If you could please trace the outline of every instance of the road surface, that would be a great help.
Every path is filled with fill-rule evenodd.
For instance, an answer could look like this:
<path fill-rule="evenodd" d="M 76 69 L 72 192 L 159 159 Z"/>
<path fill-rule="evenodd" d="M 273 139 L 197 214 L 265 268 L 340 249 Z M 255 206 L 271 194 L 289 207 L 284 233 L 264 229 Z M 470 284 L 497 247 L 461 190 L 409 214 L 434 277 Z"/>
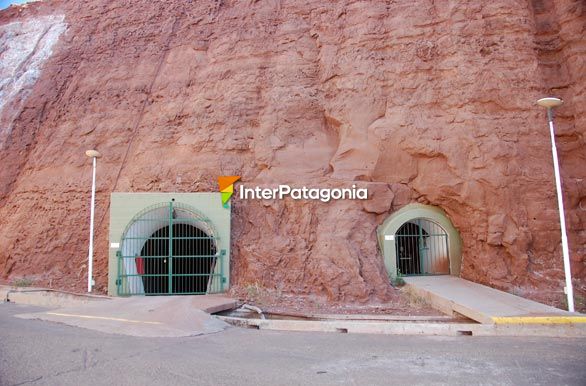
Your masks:
<path fill-rule="evenodd" d="M 586 385 L 586 339 L 474 337 L 428 337 L 319 333 L 297 333 L 231 328 L 223 332 L 199 337 L 177 338 L 141 338 L 97 332 L 50 322 L 15 318 L 14 314 L 40 311 L 35 307 L 5 303 L 0 305 L 0 385 L 320 385 L 411 385 L 415 384 L 512 385 Z"/>

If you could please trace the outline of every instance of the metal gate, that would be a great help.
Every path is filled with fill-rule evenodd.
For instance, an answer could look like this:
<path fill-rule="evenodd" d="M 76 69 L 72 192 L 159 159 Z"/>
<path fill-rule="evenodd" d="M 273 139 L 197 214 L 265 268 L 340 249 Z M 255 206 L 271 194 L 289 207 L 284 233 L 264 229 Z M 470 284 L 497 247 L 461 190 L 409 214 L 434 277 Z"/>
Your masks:
<path fill-rule="evenodd" d="M 427 219 L 419 218 L 405 223 L 399 229 L 395 235 L 396 258 L 397 270 L 398 274 L 402 276 L 450 274 L 448 243 L 448 236 L 445 230 L 437 224 Z"/>
<path fill-rule="evenodd" d="M 127 227 L 123 234 L 118 252 L 118 275 L 116 283 L 118 295 L 161 295 L 184 294 L 201 294 L 222 292 L 225 280 L 223 270 L 224 251 L 218 249 L 218 234 L 210 220 L 194 208 L 174 201 L 157 204 L 147 208 L 135 216 Z"/>

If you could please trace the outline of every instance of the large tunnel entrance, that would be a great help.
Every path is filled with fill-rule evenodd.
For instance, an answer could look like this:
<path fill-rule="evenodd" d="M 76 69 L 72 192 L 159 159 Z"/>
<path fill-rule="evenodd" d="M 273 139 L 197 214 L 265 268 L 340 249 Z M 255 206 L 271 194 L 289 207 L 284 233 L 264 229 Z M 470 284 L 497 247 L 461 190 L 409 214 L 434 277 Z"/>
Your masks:
<path fill-rule="evenodd" d="M 123 234 L 118 253 L 118 265 L 117 294 L 122 295 L 158 295 L 201 294 L 220 292 L 223 288 L 224 277 L 223 272 L 223 255 L 217 246 L 218 239 L 216 230 L 209 219 L 193 208 L 183 204 L 172 201 L 167 203 L 161 203 L 147 208 L 134 217 Z"/>

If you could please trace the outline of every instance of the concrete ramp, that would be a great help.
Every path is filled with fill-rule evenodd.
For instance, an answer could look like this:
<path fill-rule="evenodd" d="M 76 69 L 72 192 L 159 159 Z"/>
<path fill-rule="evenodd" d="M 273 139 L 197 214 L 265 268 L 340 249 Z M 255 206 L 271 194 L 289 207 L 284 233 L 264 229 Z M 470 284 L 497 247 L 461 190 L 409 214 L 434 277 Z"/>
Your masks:
<path fill-rule="evenodd" d="M 498 290 L 453 276 L 439 276 L 404 277 L 408 291 L 429 301 L 432 306 L 447 314 L 459 313 L 473 320 L 486 324 L 551 324 L 586 323 L 586 316 L 578 313 L 572 313 Z"/>
<path fill-rule="evenodd" d="M 233 308 L 237 305 L 234 300 L 226 297 L 213 295 L 203 296 L 172 296 L 116 298 L 112 298 L 71 307 L 60 308 L 36 313 L 16 315 L 18 317 L 28 319 L 37 319 L 62 323 L 74 326 L 110 333 L 147 337 L 176 337 L 193 336 L 218 332 L 228 327 L 226 323 L 210 315 L 211 313 Z"/>

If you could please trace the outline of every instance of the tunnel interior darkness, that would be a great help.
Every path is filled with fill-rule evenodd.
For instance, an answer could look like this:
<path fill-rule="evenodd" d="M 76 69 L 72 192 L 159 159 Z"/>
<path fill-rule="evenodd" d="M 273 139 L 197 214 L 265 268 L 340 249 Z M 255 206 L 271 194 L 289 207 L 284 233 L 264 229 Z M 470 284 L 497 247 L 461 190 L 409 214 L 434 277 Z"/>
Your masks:
<path fill-rule="evenodd" d="M 137 260 L 137 269 L 142 275 L 145 294 L 166 294 L 170 293 L 177 294 L 201 294 L 206 293 L 215 268 L 216 260 L 216 246 L 213 238 L 201 229 L 190 224 L 172 224 L 172 232 L 170 236 L 170 227 L 166 226 L 155 231 L 145 243 Z M 171 278 L 171 288 L 169 288 L 169 278 Z"/>
<path fill-rule="evenodd" d="M 396 234 L 397 238 L 396 247 L 397 245 L 397 263 L 399 272 L 404 275 L 416 275 L 422 273 L 421 267 L 420 250 L 420 234 L 427 235 L 427 233 L 416 224 L 408 222 L 400 227 Z"/>

